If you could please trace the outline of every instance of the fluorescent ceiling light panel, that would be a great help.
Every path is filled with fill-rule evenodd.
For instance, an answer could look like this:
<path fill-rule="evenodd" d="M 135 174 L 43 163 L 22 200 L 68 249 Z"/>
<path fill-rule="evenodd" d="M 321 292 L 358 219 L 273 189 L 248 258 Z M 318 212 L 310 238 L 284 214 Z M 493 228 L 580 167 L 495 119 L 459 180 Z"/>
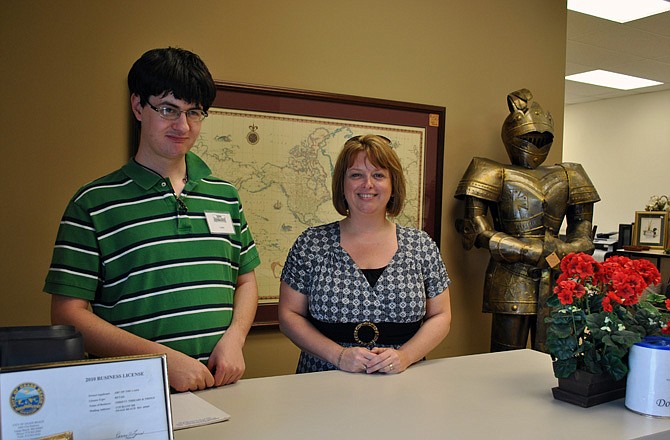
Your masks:
<path fill-rule="evenodd" d="M 567 80 L 623 90 L 628 90 L 659 85 L 664 83 L 617 73 L 601 70 L 592 71 L 566 76 L 565 79 Z"/>
<path fill-rule="evenodd" d="M 660 13 L 670 11 L 670 2 L 663 0 L 568 0 L 567 7 L 570 10 L 586 14 L 621 23 L 635 20 Z"/>

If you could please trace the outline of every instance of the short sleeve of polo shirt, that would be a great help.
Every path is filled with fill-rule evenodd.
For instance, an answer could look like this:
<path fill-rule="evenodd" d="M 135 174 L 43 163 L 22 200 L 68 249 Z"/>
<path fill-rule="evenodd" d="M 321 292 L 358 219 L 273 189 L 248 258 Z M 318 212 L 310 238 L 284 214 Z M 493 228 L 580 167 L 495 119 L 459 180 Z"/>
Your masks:
<path fill-rule="evenodd" d="M 59 294 L 90 300 L 94 298 L 99 285 L 101 267 L 99 251 L 98 252 L 96 232 L 88 214 L 76 201 L 77 194 L 68 204 L 61 220 L 53 252 L 52 263 L 45 284 L 44 291 Z"/>

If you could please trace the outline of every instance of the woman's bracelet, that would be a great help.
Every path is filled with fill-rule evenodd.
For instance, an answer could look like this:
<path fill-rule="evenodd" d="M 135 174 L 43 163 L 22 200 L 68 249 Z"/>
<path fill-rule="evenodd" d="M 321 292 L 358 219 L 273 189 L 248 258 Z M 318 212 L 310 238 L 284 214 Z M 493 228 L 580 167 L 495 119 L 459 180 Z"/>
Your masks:
<path fill-rule="evenodd" d="M 343 347 L 339 354 L 336 366 L 338 370 L 339 368 L 340 370 L 340 366 L 343 355 L 347 348 L 348 347 Z"/>

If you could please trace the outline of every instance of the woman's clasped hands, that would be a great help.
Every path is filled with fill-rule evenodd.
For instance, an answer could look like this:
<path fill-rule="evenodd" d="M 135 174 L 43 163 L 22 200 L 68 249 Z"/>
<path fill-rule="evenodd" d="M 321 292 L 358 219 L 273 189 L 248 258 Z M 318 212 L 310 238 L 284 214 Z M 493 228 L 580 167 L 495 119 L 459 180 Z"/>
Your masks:
<path fill-rule="evenodd" d="M 338 368 L 344 371 L 355 373 L 368 373 L 366 374 L 379 373 L 390 374 L 399 373 L 407 369 L 410 364 L 405 358 L 401 351 L 392 348 L 374 347 L 370 349 L 363 347 L 343 347 L 338 363 Z"/>

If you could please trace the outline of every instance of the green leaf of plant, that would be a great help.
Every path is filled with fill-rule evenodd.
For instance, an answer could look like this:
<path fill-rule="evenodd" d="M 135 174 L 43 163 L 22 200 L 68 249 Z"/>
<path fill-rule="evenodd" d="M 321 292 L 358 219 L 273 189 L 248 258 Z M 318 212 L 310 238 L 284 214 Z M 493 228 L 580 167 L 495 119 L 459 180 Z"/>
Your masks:
<path fill-rule="evenodd" d="M 573 334 L 573 329 L 572 325 L 568 324 L 553 324 L 547 331 L 547 338 L 552 337 L 556 338 L 561 339 L 568 337 Z"/>
<path fill-rule="evenodd" d="M 554 361 L 553 366 L 554 374 L 556 378 L 567 378 L 575 372 L 577 368 L 577 360 L 574 358 L 569 358 L 571 359 L 559 360 Z"/>
<path fill-rule="evenodd" d="M 559 360 L 566 360 L 572 358 L 574 353 L 577 348 L 578 342 L 574 336 L 558 339 L 553 339 L 550 341 L 548 341 L 548 348 L 551 354 Z"/>
<path fill-rule="evenodd" d="M 600 364 L 601 360 L 601 355 L 595 348 L 592 344 L 588 344 L 588 345 L 585 349 L 583 359 L 584 365 L 586 370 L 592 373 L 597 374 L 602 373 L 602 368 Z"/>
<path fill-rule="evenodd" d="M 622 379 L 626 375 L 628 371 L 627 365 L 623 362 L 619 355 L 612 353 L 605 353 L 602 358 L 602 362 L 604 369 L 613 379 L 618 380 Z"/>
<path fill-rule="evenodd" d="M 618 348 L 622 348 L 626 351 L 634 344 L 641 341 L 640 335 L 639 334 L 629 330 L 624 330 L 620 331 L 612 332 L 611 336 L 611 340 Z"/>

